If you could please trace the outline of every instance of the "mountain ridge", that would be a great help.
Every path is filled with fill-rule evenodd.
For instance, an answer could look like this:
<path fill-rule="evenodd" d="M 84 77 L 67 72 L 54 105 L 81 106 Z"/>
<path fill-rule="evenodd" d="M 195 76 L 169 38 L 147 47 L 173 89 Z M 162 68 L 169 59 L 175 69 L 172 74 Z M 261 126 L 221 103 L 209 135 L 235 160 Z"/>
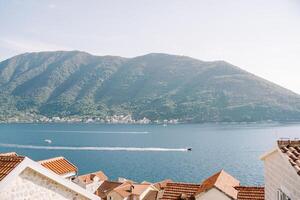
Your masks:
<path fill-rule="evenodd" d="M 183 121 L 200 122 L 245 121 L 258 121 L 267 120 L 292 121 L 300 119 L 300 96 L 295 93 L 269 81 L 261 78 L 225 61 L 204 61 L 185 56 L 160 53 L 152 53 L 131 58 L 116 56 L 97 56 L 81 51 L 50 51 L 21 54 L 0 62 L 0 115 L 4 118 L 30 111 L 31 112 L 48 116 L 96 116 L 103 117 L 116 114 L 130 114 L 139 119 L 145 117 L 153 120 L 160 119 L 179 119 Z"/>

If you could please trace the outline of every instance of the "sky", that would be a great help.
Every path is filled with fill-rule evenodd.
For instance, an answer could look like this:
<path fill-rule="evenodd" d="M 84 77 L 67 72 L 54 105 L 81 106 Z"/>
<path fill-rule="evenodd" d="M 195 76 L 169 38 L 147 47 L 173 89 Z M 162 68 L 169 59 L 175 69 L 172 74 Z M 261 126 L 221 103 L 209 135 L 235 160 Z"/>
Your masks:
<path fill-rule="evenodd" d="M 294 0 L 160 0 L 72 0 L 0 0 L 0 61 L 25 52 L 64 50 L 81 50 L 97 55 L 116 55 L 126 57 L 133 57 L 154 52 L 184 55 L 206 61 L 219 60 L 224 60 L 241 68 L 300 94 L 300 0 Z"/>

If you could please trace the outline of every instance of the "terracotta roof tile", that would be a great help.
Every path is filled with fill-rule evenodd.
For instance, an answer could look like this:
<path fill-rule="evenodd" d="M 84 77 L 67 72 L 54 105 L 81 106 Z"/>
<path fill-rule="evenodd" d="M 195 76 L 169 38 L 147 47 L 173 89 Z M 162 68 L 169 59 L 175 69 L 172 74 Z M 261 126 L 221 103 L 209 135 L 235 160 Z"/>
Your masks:
<path fill-rule="evenodd" d="M 214 187 L 218 189 L 227 195 L 235 199 L 236 199 L 237 195 L 237 190 L 233 187 L 239 186 L 239 181 L 237 180 L 229 174 L 227 173 L 223 170 L 221 170 L 221 171 L 215 174 L 203 181 L 197 193 L 198 194 L 205 192 L 213 188 Z"/>
<path fill-rule="evenodd" d="M 161 200 L 177 200 L 182 198 L 180 197 L 184 197 L 187 199 L 193 199 L 193 197 L 199 189 L 200 185 L 201 184 L 183 183 L 169 182 L 171 183 L 167 183 L 162 197 Z"/>
<path fill-rule="evenodd" d="M 290 163 L 294 168 L 298 175 L 300 175 L 300 140 L 279 140 L 277 143 L 279 148 L 283 154 L 285 154 Z"/>
<path fill-rule="evenodd" d="M 59 175 L 63 175 L 65 174 L 74 172 L 77 173 L 78 171 L 77 167 L 65 158 L 63 157 L 55 157 L 50 159 L 39 161 L 40 164 L 45 167 L 49 169 Z"/>
<path fill-rule="evenodd" d="M 0 181 L 6 177 L 9 173 L 23 161 L 25 157 L 21 156 L 0 156 Z"/>
<path fill-rule="evenodd" d="M 88 184 L 93 182 L 94 177 L 98 177 L 100 181 L 104 181 L 109 179 L 108 178 L 102 171 L 98 171 L 98 172 L 91 173 L 79 176 L 78 177 L 79 180 L 83 183 Z"/>
<path fill-rule="evenodd" d="M 264 200 L 264 196 L 265 192 L 264 191 L 264 187 L 251 187 L 239 186 L 234 188 L 238 191 L 237 200 Z"/>

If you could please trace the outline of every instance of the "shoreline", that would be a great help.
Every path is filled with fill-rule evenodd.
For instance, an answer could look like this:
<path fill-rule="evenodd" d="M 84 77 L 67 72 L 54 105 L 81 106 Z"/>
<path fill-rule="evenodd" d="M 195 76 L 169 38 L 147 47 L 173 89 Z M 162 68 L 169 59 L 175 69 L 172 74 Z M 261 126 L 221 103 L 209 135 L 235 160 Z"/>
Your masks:
<path fill-rule="evenodd" d="M 238 125 L 265 124 L 300 124 L 300 121 L 265 121 L 245 122 L 203 122 L 199 123 L 195 122 L 188 122 L 168 123 L 111 123 L 91 122 L 34 122 L 30 121 L 26 122 L 27 121 L 21 122 L 1 122 L 0 120 L 0 125 L 5 124 L 9 125 L 10 124 L 74 124 L 85 125 L 83 124 L 89 125 L 93 124 L 100 125 L 161 125 L 161 126 L 165 125 L 169 126 L 170 125 Z"/>

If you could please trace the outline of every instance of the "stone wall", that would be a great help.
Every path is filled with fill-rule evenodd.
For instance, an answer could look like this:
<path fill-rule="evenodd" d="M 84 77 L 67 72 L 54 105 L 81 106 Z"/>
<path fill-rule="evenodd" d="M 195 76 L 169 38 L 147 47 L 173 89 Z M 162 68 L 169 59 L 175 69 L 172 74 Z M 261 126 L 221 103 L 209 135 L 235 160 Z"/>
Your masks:
<path fill-rule="evenodd" d="M 289 162 L 282 157 L 278 151 L 275 153 L 273 153 L 265 158 L 264 162 L 265 178 L 265 200 L 276 200 L 277 198 L 277 192 L 279 188 L 281 190 L 286 194 L 293 200 L 300 199 L 300 177 L 292 167 Z"/>
<path fill-rule="evenodd" d="M 12 182 L 10 186 L 7 186 L 7 190 L 0 192 L 1 200 L 22 200 L 26 199 L 35 200 L 47 200 L 51 199 L 60 200 L 65 200 L 69 199 L 74 200 L 82 200 L 86 199 L 67 188 L 57 183 L 38 173 L 32 170 L 27 168 Z"/>

